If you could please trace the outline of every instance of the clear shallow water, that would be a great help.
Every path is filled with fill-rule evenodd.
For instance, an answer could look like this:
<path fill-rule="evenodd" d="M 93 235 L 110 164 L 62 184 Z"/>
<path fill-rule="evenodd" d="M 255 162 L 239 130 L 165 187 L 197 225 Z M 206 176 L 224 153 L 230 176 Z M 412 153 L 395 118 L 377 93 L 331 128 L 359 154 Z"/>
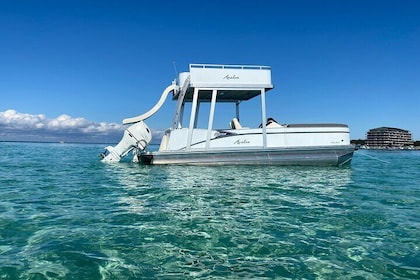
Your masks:
<path fill-rule="evenodd" d="M 143 166 L 127 162 L 111 165 L 102 164 L 97 157 L 104 145 L 12 143 L 0 143 L 1 153 L 0 158 L 0 279 L 261 279 L 265 278 L 296 279 L 420 279 L 420 151 L 391 152 L 357 151 L 351 167 L 343 168 L 309 167 L 227 167 Z"/>

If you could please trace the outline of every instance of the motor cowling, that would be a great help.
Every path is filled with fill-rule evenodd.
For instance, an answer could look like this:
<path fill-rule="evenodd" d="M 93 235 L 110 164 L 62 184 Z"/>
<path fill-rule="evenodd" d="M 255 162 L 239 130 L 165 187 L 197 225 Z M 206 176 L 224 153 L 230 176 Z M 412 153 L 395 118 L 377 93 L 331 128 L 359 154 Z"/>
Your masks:
<path fill-rule="evenodd" d="M 105 148 L 105 153 L 101 154 L 102 162 L 118 162 L 132 150 L 135 149 L 144 150 L 152 139 L 152 135 L 150 129 L 142 120 L 130 126 L 125 130 L 122 138 L 119 143 L 115 146 L 109 146 Z"/>

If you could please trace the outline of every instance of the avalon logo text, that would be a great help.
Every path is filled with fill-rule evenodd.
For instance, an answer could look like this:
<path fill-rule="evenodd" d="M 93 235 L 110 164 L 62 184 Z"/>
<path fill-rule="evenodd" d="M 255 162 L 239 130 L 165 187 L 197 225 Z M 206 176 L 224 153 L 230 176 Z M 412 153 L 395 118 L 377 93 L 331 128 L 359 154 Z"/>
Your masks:
<path fill-rule="evenodd" d="M 239 77 L 235 75 L 229 75 L 229 74 L 225 76 L 224 75 L 223 79 L 230 80 L 234 80 L 239 79 Z"/>

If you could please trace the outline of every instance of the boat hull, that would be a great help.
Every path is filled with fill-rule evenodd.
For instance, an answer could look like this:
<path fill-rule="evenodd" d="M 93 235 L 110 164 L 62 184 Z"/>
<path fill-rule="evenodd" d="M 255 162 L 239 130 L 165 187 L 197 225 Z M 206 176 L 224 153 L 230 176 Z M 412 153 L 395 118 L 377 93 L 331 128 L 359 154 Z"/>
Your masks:
<path fill-rule="evenodd" d="M 202 165 L 295 165 L 330 166 L 341 166 L 350 164 L 355 149 L 353 145 L 345 145 L 341 146 L 331 146 L 288 148 L 254 149 L 245 149 L 193 151 L 148 152 L 139 154 L 139 161 L 145 164 L 157 164 Z"/>

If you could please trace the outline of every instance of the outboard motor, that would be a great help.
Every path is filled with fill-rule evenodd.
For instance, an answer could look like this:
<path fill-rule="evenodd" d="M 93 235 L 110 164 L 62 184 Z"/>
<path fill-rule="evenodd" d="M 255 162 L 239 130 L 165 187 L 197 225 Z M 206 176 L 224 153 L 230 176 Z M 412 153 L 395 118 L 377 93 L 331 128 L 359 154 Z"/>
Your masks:
<path fill-rule="evenodd" d="M 150 142 L 152 138 L 151 132 L 147 125 L 142 121 L 140 121 L 130 126 L 124 131 L 124 135 L 120 141 L 115 147 L 109 146 L 105 148 L 105 152 L 101 154 L 102 162 L 119 162 L 121 158 L 127 155 L 131 150 L 135 149 L 144 150 Z"/>

